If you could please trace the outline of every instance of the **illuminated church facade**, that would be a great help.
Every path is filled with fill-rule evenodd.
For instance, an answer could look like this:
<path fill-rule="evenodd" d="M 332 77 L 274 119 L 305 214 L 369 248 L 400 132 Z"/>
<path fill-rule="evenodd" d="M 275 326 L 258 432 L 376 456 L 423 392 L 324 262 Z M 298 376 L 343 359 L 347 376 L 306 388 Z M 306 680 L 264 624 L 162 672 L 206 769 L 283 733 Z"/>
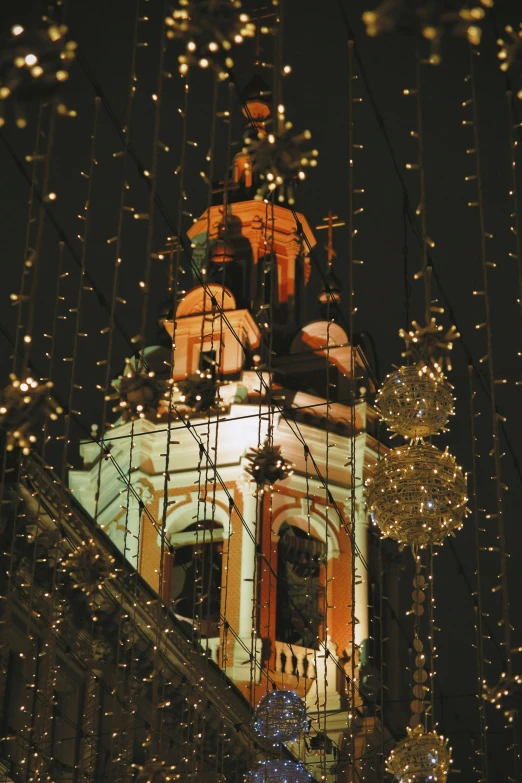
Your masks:
<path fill-rule="evenodd" d="M 354 759 L 368 757 L 381 741 L 379 722 L 363 708 L 363 671 L 369 640 L 368 597 L 368 520 L 362 488 L 380 454 L 375 434 L 376 415 L 364 397 L 372 388 L 365 358 L 334 318 L 340 293 L 334 282 L 320 293 L 324 318 L 306 324 L 305 297 L 310 275 L 309 249 L 317 243 L 306 218 L 290 209 L 255 198 L 255 183 L 245 153 L 236 157 L 225 208 L 222 201 L 207 209 L 188 231 L 201 279 L 162 315 L 163 344 L 145 349 L 145 361 L 167 389 L 157 414 L 126 421 L 124 414 L 104 440 L 114 461 L 93 442 L 80 446 L 85 468 L 70 472 L 69 482 L 74 495 L 130 562 L 253 705 L 271 687 L 295 689 L 306 702 L 316 740 L 303 747 L 302 759 L 312 764 L 326 754 L 329 781 L 355 781 Z M 288 468 L 283 478 L 261 482 L 254 469 L 265 470 L 267 454 Z M 127 490 L 114 463 L 128 476 L 133 490 Z M 260 107 L 256 97 L 249 102 L 252 112 Z M 131 361 L 123 374 L 134 372 Z"/>

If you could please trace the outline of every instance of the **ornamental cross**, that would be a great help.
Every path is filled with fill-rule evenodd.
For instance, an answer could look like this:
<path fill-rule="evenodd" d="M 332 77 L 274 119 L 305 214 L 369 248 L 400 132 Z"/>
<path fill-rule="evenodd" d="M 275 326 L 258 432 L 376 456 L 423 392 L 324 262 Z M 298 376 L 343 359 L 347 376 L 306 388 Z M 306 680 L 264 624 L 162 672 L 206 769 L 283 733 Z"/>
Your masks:
<path fill-rule="evenodd" d="M 327 251 L 328 268 L 330 269 L 333 263 L 333 259 L 337 256 L 333 246 L 333 229 L 336 227 L 346 226 L 345 221 L 338 221 L 338 216 L 333 214 L 332 210 L 330 209 L 323 225 L 316 226 L 317 230 L 328 229 L 327 240 L 327 244 L 325 248 Z"/>

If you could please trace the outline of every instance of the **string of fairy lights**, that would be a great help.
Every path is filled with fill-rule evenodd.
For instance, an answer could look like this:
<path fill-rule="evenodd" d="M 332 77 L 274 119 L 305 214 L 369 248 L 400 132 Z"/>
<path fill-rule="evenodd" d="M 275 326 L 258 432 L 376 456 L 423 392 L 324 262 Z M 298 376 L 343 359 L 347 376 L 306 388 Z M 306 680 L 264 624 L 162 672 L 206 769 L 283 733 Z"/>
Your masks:
<path fill-rule="evenodd" d="M 356 484 L 356 396 L 354 393 L 347 401 L 350 404 L 350 520 L 348 521 L 330 492 L 330 466 L 329 467 L 331 346 L 329 324 L 334 323 L 339 310 L 342 314 L 331 280 L 326 279 L 326 321 L 328 323 L 325 354 L 327 402 L 317 404 L 326 406 L 326 459 L 323 471 L 308 444 L 303 431 L 276 400 L 272 366 L 274 322 L 273 308 L 270 306 L 264 312 L 265 322 L 262 347 L 267 351 L 266 361 L 255 371 L 259 383 L 258 443 L 250 456 L 247 471 L 256 489 L 254 527 L 241 510 L 219 469 L 218 447 L 223 437 L 221 430 L 230 419 L 221 415 L 219 406 L 211 410 L 203 422 L 193 421 L 191 415 L 180 411 L 193 390 L 181 383 L 168 385 L 166 395 L 150 397 L 155 388 L 144 344 L 150 313 L 150 292 L 156 240 L 154 227 L 154 214 L 160 209 L 156 186 L 161 117 L 163 106 L 163 47 L 160 47 L 158 88 L 154 94 L 155 125 L 150 173 L 141 167 L 148 186 L 146 255 L 140 287 L 145 297 L 141 308 L 141 322 L 131 371 L 137 377 L 139 372 L 151 380 L 134 387 L 126 383 L 127 372 L 119 380 L 116 398 L 127 403 L 119 409 L 130 422 L 129 435 L 116 435 L 113 442 L 110 431 L 105 433 L 115 342 L 113 336 L 119 330 L 115 316 L 122 254 L 123 216 L 131 208 L 127 200 L 127 187 L 122 185 L 111 304 L 108 306 L 109 326 L 104 328 L 109 340 L 104 361 L 105 385 L 99 384 L 104 392 L 102 435 L 94 431 L 100 454 L 97 472 L 96 518 L 105 511 L 101 502 L 103 464 L 112 465 L 123 487 L 123 542 L 124 550 L 131 535 L 138 537 L 135 557 L 137 562 L 141 559 L 141 537 L 144 535 L 145 521 L 158 537 L 160 552 L 158 578 L 160 592 L 165 580 L 166 557 L 171 552 L 167 533 L 167 498 L 169 497 L 169 459 L 174 431 L 189 433 L 199 453 L 195 548 L 211 546 L 209 559 L 199 554 L 201 585 L 193 584 L 193 606 L 196 607 L 190 634 L 193 642 L 201 642 L 208 656 L 209 637 L 201 641 L 195 628 L 202 627 L 211 599 L 201 595 L 201 587 L 211 577 L 214 561 L 215 526 L 219 524 L 216 516 L 217 492 L 225 492 L 229 510 L 229 529 L 238 520 L 243 530 L 249 530 L 255 546 L 265 523 L 271 531 L 274 517 L 275 484 L 292 475 L 292 466 L 274 443 L 274 429 L 276 420 L 284 422 L 303 447 L 306 467 L 306 513 L 309 537 L 311 535 L 311 503 L 309 484 L 312 477 L 325 492 L 325 585 L 321 638 L 313 652 L 316 673 L 319 653 L 324 656 L 324 701 L 320 703 L 319 680 L 315 678 L 315 704 L 307 704 L 311 691 L 304 689 L 304 703 L 295 692 L 286 690 L 281 668 L 281 681 L 277 683 L 269 676 L 269 668 L 262 669 L 266 694 L 260 701 L 253 728 L 263 740 L 275 741 L 274 758 L 263 759 L 249 774 L 252 782 L 290 780 L 296 782 L 312 779 L 303 763 L 285 757 L 281 743 L 298 741 L 312 715 L 318 731 L 327 734 L 328 657 L 329 514 L 338 517 L 342 529 L 351 539 L 351 616 L 349 622 L 352 636 L 351 674 L 346 678 L 346 671 L 337 660 L 332 665 L 347 682 L 352 707 L 360 695 L 355 665 L 355 591 L 360 566 L 369 576 L 372 573 L 366 558 L 355 541 L 355 507 L 360 484 Z M 423 763 L 437 764 L 437 780 L 445 780 L 450 759 L 446 743 L 435 732 L 434 702 L 434 603 L 432 556 L 431 545 L 441 543 L 447 534 L 461 526 L 467 502 L 464 478 L 449 452 L 441 452 L 423 440 L 445 427 L 449 415 L 453 413 L 453 394 L 441 364 L 456 331 L 444 333 L 427 316 L 425 326 L 415 324 L 412 332 L 404 334 L 409 361 L 385 380 L 377 401 L 384 422 L 411 442 L 385 453 L 368 485 L 368 503 L 383 533 L 412 548 L 416 559 L 412 614 L 415 616 L 413 648 L 416 650 L 412 708 L 417 719 L 410 724 L 408 737 L 391 752 L 387 768 L 398 780 L 416 781 L 415 775 L 425 774 Z M 23 328 L 25 336 L 23 350 L 15 342 L 14 360 L 23 352 L 23 374 L 13 379 L 3 398 L 0 420 L 10 439 L 8 450 L 14 451 L 19 466 L 23 466 L 23 457 L 28 457 L 42 424 L 47 428 L 47 419 L 54 419 L 63 413 L 60 404 L 50 397 L 50 388 L 31 376 L 32 336 L 35 328 L 39 264 L 29 266 L 33 275 L 26 300 L 26 281 L 22 276 L 17 341 Z M 295 135 L 288 125 L 277 86 L 282 70 L 282 11 L 273 29 L 276 35 L 273 95 L 280 127 L 278 134 L 266 134 L 247 145 L 254 170 L 262 177 L 259 196 L 266 197 L 267 214 L 271 211 L 272 217 L 265 220 L 265 232 L 273 219 L 275 202 L 294 204 L 293 181 L 304 178 L 304 168 L 316 162 L 315 150 L 308 150 L 308 134 Z M 226 71 L 232 67 L 228 51 L 244 37 L 253 37 L 257 30 L 245 14 L 239 13 L 238 4 L 220 3 L 228 12 L 219 19 L 224 26 L 210 29 L 206 15 L 200 16 L 196 3 L 186 3 L 168 17 L 165 31 L 168 38 L 181 38 L 187 44 L 185 54 L 179 56 L 180 73 L 186 79 L 195 70 L 209 71 L 214 76 L 215 95 Z M 195 750 L 185 758 L 182 774 L 167 766 L 161 758 L 164 738 L 173 737 L 166 723 L 165 682 L 157 674 L 164 665 L 167 644 L 161 631 L 173 599 L 163 593 L 153 612 L 155 619 L 153 670 L 157 673 L 151 677 L 155 725 L 151 727 L 151 744 L 144 742 L 146 757 L 137 765 L 137 781 L 170 779 L 171 771 L 177 779 L 184 773 L 192 779 L 202 774 L 201 760 Z M 161 402 L 173 414 L 167 419 L 167 427 L 157 430 L 167 432 L 162 514 L 153 513 L 133 485 L 133 453 L 146 432 L 140 430 L 140 421 Z M 120 677 L 114 695 L 122 699 L 122 715 L 126 716 L 127 742 L 111 733 L 108 756 L 120 766 L 109 765 L 109 779 L 126 775 L 133 752 L 132 742 L 128 745 L 137 708 L 128 693 L 136 669 L 135 648 L 138 638 L 127 631 L 122 613 L 117 621 L 117 668 L 122 665 Z M 232 637 L 232 646 L 243 646 L 250 665 L 250 696 L 254 703 L 261 660 L 256 649 L 255 626 L 258 608 L 252 598 L 252 632 L 247 645 L 238 627 L 226 616 L 230 597 L 230 538 L 223 550 L 224 574 L 219 625 L 223 628 L 222 665 L 226 673 L 229 652 L 228 637 Z M 83 233 L 73 335 L 72 368 L 62 438 L 61 479 L 64 484 L 71 444 L 71 423 L 77 414 L 73 410 L 77 379 L 78 340 L 85 309 L 88 307 L 84 289 L 92 280 L 85 274 L 86 231 Z M 178 284 L 182 248 L 182 215 L 185 211 L 185 149 L 187 144 L 188 79 L 185 92 L 184 133 L 179 175 L 180 193 L 177 213 L 179 222 L 173 250 L 172 237 L 169 251 L 169 295 L 173 308 L 173 347 L 170 365 L 175 368 L 176 321 L 175 308 L 178 301 Z M 247 354 L 247 348 L 207 280 L 199 273 L 195 277 L 201 283 L 205 299 L 211 301 L 210 335 L 202 332 L 207 327 L 201 319 L 201 342 L 210 336 L 208 341 L 211 355 L 222 344 L 225 329 Z M 200 686 L 196 677 L 189 685 L 183 742 L 189 748 L 192 742 L 203 748 L 206 739 L 207 725 L 200 715 Z M 56 688 L 57 668 L 49 655 L 46 670 L 39 670 L 39 684 L 35 688 L 41 711 L 36 714 L 40 735 L 35 741 L 44 749 L 50 719 L 42 707 Z M 273 586 L 279 582 L 271 545 L 254 557 L 253 579 L 256 581 L 260 570 L 268 572 L 271 586 L 268 591 L 267 618 L 269 628 L 274 626 Z M 350 167 L 350 208 L 348 217 L 349 261 L 348 323 L 350 336 L 353 335 L 353 216 L 362 210 L 353 210 L 353 197 L 356 192 Z M 506 552 L 501 527 L 500 533 L 508 674 L 514 680 L 509 699 L 516 700 L 515 686 L 519 684 L 510 667 L 511 642 L 508 607 Z M 94 547 L 91 552 L 89 542 L 73 542 L 73 551 L 62 561 L 65 583 L 69 575 L 77 572 L 88 551 L 96 561 L 100 556 Z M 421 213 L 426 311 L 429 313 L 432 306 L 430 275 L 431 260 L 427 248 L 425 195 L 421 199 Z M 18 591 L 29 607 L 35 602 L 38 558 L 35 546 L 30 563 L 30 588 L 27 594 L 13 583 L 7 596 Z M 49 213 L 44 205 L 47 198 L 46 174 L 37 218 L 34 262 L 44 255 L 40 232 Z M 208 216 L 205 270 L 210 262 L 210 215 L 215 146 L 211 130 L 208 182 Z M 301 741 L 299 753 L 303 762 L 326 780 L 329 774 L 325 740 L 320 749 L 317 771 L 305 751 L 306 742 Z M 490 387 L 494 443 L 496 443 L 496 481 L 501 482 L 498 446 L 501 435 L 493 386 Z M 472 14 L 457 23 L 472 44 L 477 44 L 479 36 L 475 28 L 485 14 Z M 432 43 L 431 65 L 438 61 L 442 29 L 436 25 L 423 28 L 422 35 Z M 421 639 L 420 618 L 428 595 L 430 663 L 427 664 Z M 27 751 L 23 764 L 36 781 L 51 780 L 42 758 L 33 764 Z M 100 693 L 106 688 L 93 665 L 89 696 L 96 703 L 95 714 L 101 716 Z M 45 71 L 38 73 L 38 58 L 34 61 L 24 54 L 24 64 L 14 66 L 22 69 L 24 80 L 39 79 Z M 94 755 L 83 754 L 80 775 L 82 781 L 95 779 L 96 751 Z M 225 780 L 225 740 L 220 728 L 215 771 Z M 269 256 L 270 295 L 274 296 L 273 237 L 265 233 L 264 244 Z M 131 107 L 137 87 L 133 64 L 125 134 L 129 133 Z M 54 330 L 48 355 L 50 379 L 59 347 Z M 59 561 L 54 560 L 51 608 L 58 599 L 62 578 L 55 580 Z M 27 659 L 25 681 L 36 686 L 36 658 Z M 130 532 L 130 504 L 137 503 L 139 511 L 137 532 Z M 116 459 L 113 450 L 119 438 L 128 445 L 128 454 L 121 464 L 122 451 Z M 60 264 L 56 275 L 57 292 L 61 291 L 64 242 L 60 241 Z M 228 205 L 225 185 L 223 248 L 229 240 L 227 216 Z M 355 762 L 355 775 L 361 780 L 367 779 L 363 771 L 365 751 Z M 107 582 L 113 579 L 110 559 L 99 584 L 103 593 Z M 124 142 L 124 170 L 133 158 L 127 134 Z M 92 166 L 95 164 L 95 133 L 92 134 L 91 169 L 86 178 L 90 189 L 92 183 Z M 54 643 L 61 637 L 59 626 L 52 624 L 48 643 Z M 227 143 L 227 161 L 224 182 L 227 183 L 231 148 L 231 124 Z M 25 724 L 22 733 L 28 735 L 30 712 L 28 700 L 25 708 Z M 4 100 L 15 98 L 14 82 L 0 97 Z M 15 104 L 16 124 L 21 128 L 27 123 Z M 429 562 L 422 564 L 420 549 L 430 546 Z M 51 169 L 50 141 L 48 151 L 39 162 Z M 366 23 L 375 26 L 369 30 L 371 34 L 379 32 L 376 17 L 366 19 Z M 106 104 L 101 96 L 96 97 L 95 117 Z M 429 707 L 426 707 L 424 682 L 430 677 Z M 355 352 L 351 352 L 351 378 L 356 379 Z M 64 54 L 67 64 L 77 48 L 71 45 Z M 67 31 L 47 34 L 61 43 Z M 53 89 L 58 86 L 54 82 L 66 81 L 67 76 L 52 75 Z M 136 606 L 133 614 L 124 619 L 136 627 Z M 57 115 L 72 114 L 58 102 Z M 389 504 L 398 497 L 402 512 L 400 513 Z M 95 638 L 97 617 L 91 619 L 91 635 Z M 290 153 L 284 166 L 279 162 L 282 152 Z M 222 267 L 220 286 L 225 286 L 225 262 Z M 501 700 L 503 687 L 496 690 L 493 699 Z M 212 110 L 212 123 L 218 115 L 216 101 Z M 266 423 L 267 440 L 262 437 L 261 423 Z M 12 564 L 14 551 L 14 533 L 9 556 Z M 3 456 L 3 476 L 7 469 L 7 453 Z M 479 709 L 487 741 L 482 703 Z M 292 725 L 285 735 L 284 724 L 289 718 Z M 251 751 L 249 762 L 253 765 L 257 752 Z M 483 765 L 480 773 L 487 779 L 487 766 Z M 497 508 L 497 519 L 502 523 L 502 509 Z M 119 594 L 120 612 L 123 610 L 123 593 Z M 479 649 L 478 665 L 483 666 L 483 656 Z M 350 159 L 355 145 L 350 135 Z M 266 399 L 267 413 L 262 413 L 262 401 Z M 200 387 L 195 390 L 195 400 L 199 403 Z M 12 582 L 13 566 L 9 567 L 9 579 Z M 85 734 L 85 723 L 76 727 Z M 59 510 L 58 523 L 66 512 Z M 53 331 L 56 323 L 57 310 L 54 311 Z M 510 714 L 516 715 L 516 708 L 509 707 Z M 128 677 L 125 661 L 130 660 Z M 90 588 L 80 587 L 88 596 Z M 418 139 L 422 142 L 422 131 L 419 128 Z M 424 178 L 422 161 L 418 167 Z M 192 254 L 188 258 L 194 272 Z M 28 627 L 28 638 L 35 638 Z M 220 716 L 222 729 L 226 718 Z M 387 743 L 382 739 L 383 754 Z M 489 339 L 489 316 L 486 321 Z M 269 278 L 263 275 L 263 286 Z M 39 499 L 37 516 L 41 514 Z M 209 531 L 204 523 L 212 523 Z M 24 259 L 32 257 L 25 251 Z M 376 760 L 370 759 L 370 769 Z M 380 596 L 382 619 L 382 590 Z M 25 31 L 14 32 L 15 37 Z M 352 120 L 350 119 L 350 134 L 352 133 Z M 495 378 L 491 367 L 490 378 Z M 215 427 L 210 416 L 215 416 Z M 134 53 L 139 42 L 135 40 Z M 381 715 L 382 715 L 382 689 L 381 689 Z M 288 646 L 293 657 L 292 645 Z"/>

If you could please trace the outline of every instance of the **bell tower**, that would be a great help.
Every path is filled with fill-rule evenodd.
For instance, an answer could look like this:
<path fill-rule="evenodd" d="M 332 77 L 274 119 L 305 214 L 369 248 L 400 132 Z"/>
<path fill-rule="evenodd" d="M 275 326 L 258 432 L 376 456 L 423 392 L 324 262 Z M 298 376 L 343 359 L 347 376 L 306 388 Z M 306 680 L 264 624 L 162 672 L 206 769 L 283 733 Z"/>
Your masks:
<path fill-rule="evenodd" d="M 204 212 L 187 231 L 201 279 L 179 302 L 175 312 L 161 321 L 173 345 L 173 364 L 157 406 L 132 412 L 128 405 L 104 441 L 132 483 L 132 493 L 125 493 L 113 461 L 95 443 L 81 446 L 84 469 L 70 472 L 70 485 L 76 496 L 146 580 L 193 638 L 254 705 L 271 685 L 295 689 L 306 702 L 314 736 L 302 760 L 314 765 L 327 754 L 329 781 L 352 783 L 358 776 L 350 759 L 367 756 L 377 723 L 365 707 L 361 673 L 368 654 L 367 523 L 362 487 L 377 459 L 376 415 L 364 396 L 372 387 L 365 360 L 339 324 L 327 319 L 305 322 L 305 290 L 310 278 L 309 248 L 317 243 L 305 216 L 295 213 L 285 205 L 256 198 L 256 178 L 245 152 L 235 158 L 230 182 L 216 189 L 216 203 Z M 267 115 L 262 86 L 255 80 L 247 100 L 258 130 L 263 131 Z M 165 348 L 148 348 L 149 357 L 165 352 Z M 130 378 L 136 370 L 128 366 L 123 375 Z"/>

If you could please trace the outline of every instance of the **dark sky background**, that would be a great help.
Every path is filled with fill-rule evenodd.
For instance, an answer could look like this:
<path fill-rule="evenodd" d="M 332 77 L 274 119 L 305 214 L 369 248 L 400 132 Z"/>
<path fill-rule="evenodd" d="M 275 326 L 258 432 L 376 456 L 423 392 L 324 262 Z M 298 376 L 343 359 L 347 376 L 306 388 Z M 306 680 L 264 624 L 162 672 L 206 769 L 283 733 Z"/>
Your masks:
<path fill-rule="evenodd" d="M 139 213 L 148 211 L 148 189 L 135 162 L 151 168 L 152 141 L 163 3 L 140 1 L 139 42 L 135 67 L 137 89 L 129 130 L 136 159 L 113 156 L 123 148 L 115 126 L 125 122 L 136 6 L 135 0 L 69 0 L 64 17 L 81 55 L 62 94 L 77 119 L 57 119 L 49 186 L 58 195 L 50 210 L 67 241 L 63 254 L 58 315 L 52 376 L 59 396 L 68 401 L 75 336 L 79 271 L 70 249 L 81 258 L 80 219 L 87 194 L 86 172 L 94 114 L 95 82 L 100 84 L 105 99 L 99 110 L 86 258 L 87 273 L 110 302 L 116 246 L 106 241 L 116 235 L 123 168 L 129 187 L 126 201 Z M 422 250 L 411 226 L 404 227 L 404 181 L 412 206 L 418 204 L 418 174 L 404 169 L 418 152 L 409 132 L 416 127 L 415 100 L 401 93 L 415 85 L 415 41 L 396 35 L 366 39 L 360 19 L 366 0 L 344 2 L 364 71 L 354 85 L 354 93 L 364 101 L 354 107 L 354 141 L 365 148 L 355 151 L 355 184 L 366 191 L 356 201 L 365 211 L 356 217 L 355 256 L 365 263 L 355 268 L 355 331 L 370 333 L 376 346 L 381 377 L 400 361 L 399 327 L 406 326 L 405 239 L 410 318 L 422 316 L 422 285 L 412 280 L 422 263 Z M 470 108 L 461 105 L 470 98 L 470 53 L 464 39 L 446 37 L 439 67 L 424 67 L 422 96 L 428 220 L 435 274 L 434 295 L 447 310 L 441 321 L 448 328 L 452 313 L 464 338 L 455 346 L 452 380 L 458 401 L 450 434 L 438 439 L 438 446 L 447 444 L 466 470 L 471 468 L 468 368 L 471 358 L 487 388 L 489 381 L 487 363 L 478 364 L 486 352 L 484 331 L 474 327 L 484 321 L 483 298 L 471 295 L 482 288 L 478 212 L 466 204 L 476 200 L 476 182 L 463 179 L 474 173 L 472 129 L 461 122 L 472 117 Z M 511 621 L 515 628 L 513 647 L 521 646 L 522 586 L 520 512 L 522 501 L 520 388 L 521 315 L 517 304 L 518 288 L 515 237 L 510 230 L 513 207 L 506 84 L 496 58 L 495 39 L 508 21 L 516 26 L 522 19 L 521 2 L 499 0 L 485 23 L 484 41 L 477 64 L 477 99 L 486 230 L 494 236 L 487 244 L 488 258 L 498 265 L 490 274 L 496 379 L 507 378 L 508 384 L 495 386 L 498 409 L 507 418 L 502 443 L 502 479 L 506 485 L 506 531 L 510 562 Z M 348 210 L 348 66 L 347 33 L 337 1 L 285 1 L 284 60 L 293 70 L 284 83 L 284 104 L 296 130 L 309 128 L 321 156 L 298 193 L 296 207 L 315 227 L 331 208 L 344 220 Z M 473 752 L 478 746 L 477 685 L 473 601 L 476 561 L 472 518 L 436 559 L 437 633 L 437 714 L 440 730 L 450 738 L 461 780 L 472 781 Z M 11 369 L 12 348 L 6 335 L 15 336 L 17 311 L 10 303 L 9 294 L 20 290 L 29 189 L 15 158 L 31 176 L 26 157 L 34 149 L 36 108 L 30 106 L 28 129 L 16 130 L 10 120 L 1 132 L 0 153 L 0 251 L 1 255 L 0 318 L 4 332 L 0 339 L 2 384 Z M 96 292 L 83 291 L 81 309 L 77 356 L 72 407 L 84 428 L 73 422 L 68 462 L 79 466 L 77 444 L 93 422 L 101 425 L 103 396 L 94 386 L 104 382 L 108 335 L 100 335 L 110 319 Z M 182 87 L 176 71 L 177 44 L 168 45 L 164 70 L 174 75 L 164 80 L 159 137 L 170 151 L 159 151 L 157 190 L 162 209 L 155 212 L 154 250 L 159 252 L 178 221 L 179 178 L 174 175 L 182 150 Z M 210 74 L 197 72 L 190 89 L 187 138 L 199 146 L 186 145 L 185 210 L 197 216 L 206 208 L 207 188 L 198 172 L 206 169 L 212 107 Z M 143 300 L 139 285 L 145 264 L 147 223 L 124 216 L 118 296 L 128 301 L 117 306 L 117 317 L 128 337 L 139 333 Z M 30 359 L 43 378 L 49 373 L 49 340 L 41 335 L 53 332 L 60 236 L 48 219 L 45 224 L 37 291 L 37 327 Z M 498 553 L 482 552 L 484 609 L 493 638 L 485 641 L 486 677 L 493 684 L 501 672 L 501 594 L 491 592 L 500 570 Z M 495 512 L 490 406 L 476 377 L 479 508 Z M 510 734 L 502 731 L 502 720 L 492 717 L 489 735 L 491 781 L 507 781 L 511 772 Z M 157 309 L 166 297 L 166 265 L 154 261 L 147 321 L 148 343 L 155 341 Z M 232 109 L 233 139 L 240 143 L 243 125 L 238 98 L 223 84 L 218 95 L 218 110 Z M 13 22 L 27 21 L 37 5 L 19 0 L 2 4 L 4 33 Z M 249 42 L 235 54 L 237 83 L 242 87 L 253 74 L 253 48 Z M 225 174 L 227 127 L 219 119 L 215 155 L 217 180 Z M 347 232 L 338 228 L 336 272 L 347 287 Z M 131 348 L 117 328 L 113 335 L 114 378 Z M 411 635 L 409 619 L 410 564 L 406 555 L 401 623 Z M 495 522 L 480 515 L 481 546 L 496 546 Z M 314 268 L 309 289 L 309 320 L 317 316 L 315 297 L 321 279 Z M 323 234 L 319 232 L 316 258 L 324 265 Z M 403 712 L 407 713 L 409 694 L 407 680 L 402 684 Z M 61 444 L 49 452 L 58 467 L 63 455 Z M 514 656 L 514 671 L 522 671 L 522 655 Z M 401 669 L 408 665 L 407 649 L 402 649 Z M 517 101 L 518 120 L 522 120 L 522 101 Z M 181 224 L 186 231 L 191 218 L 184 216 Z M 377 119 L 378 111 L 393 152 Z"/>

